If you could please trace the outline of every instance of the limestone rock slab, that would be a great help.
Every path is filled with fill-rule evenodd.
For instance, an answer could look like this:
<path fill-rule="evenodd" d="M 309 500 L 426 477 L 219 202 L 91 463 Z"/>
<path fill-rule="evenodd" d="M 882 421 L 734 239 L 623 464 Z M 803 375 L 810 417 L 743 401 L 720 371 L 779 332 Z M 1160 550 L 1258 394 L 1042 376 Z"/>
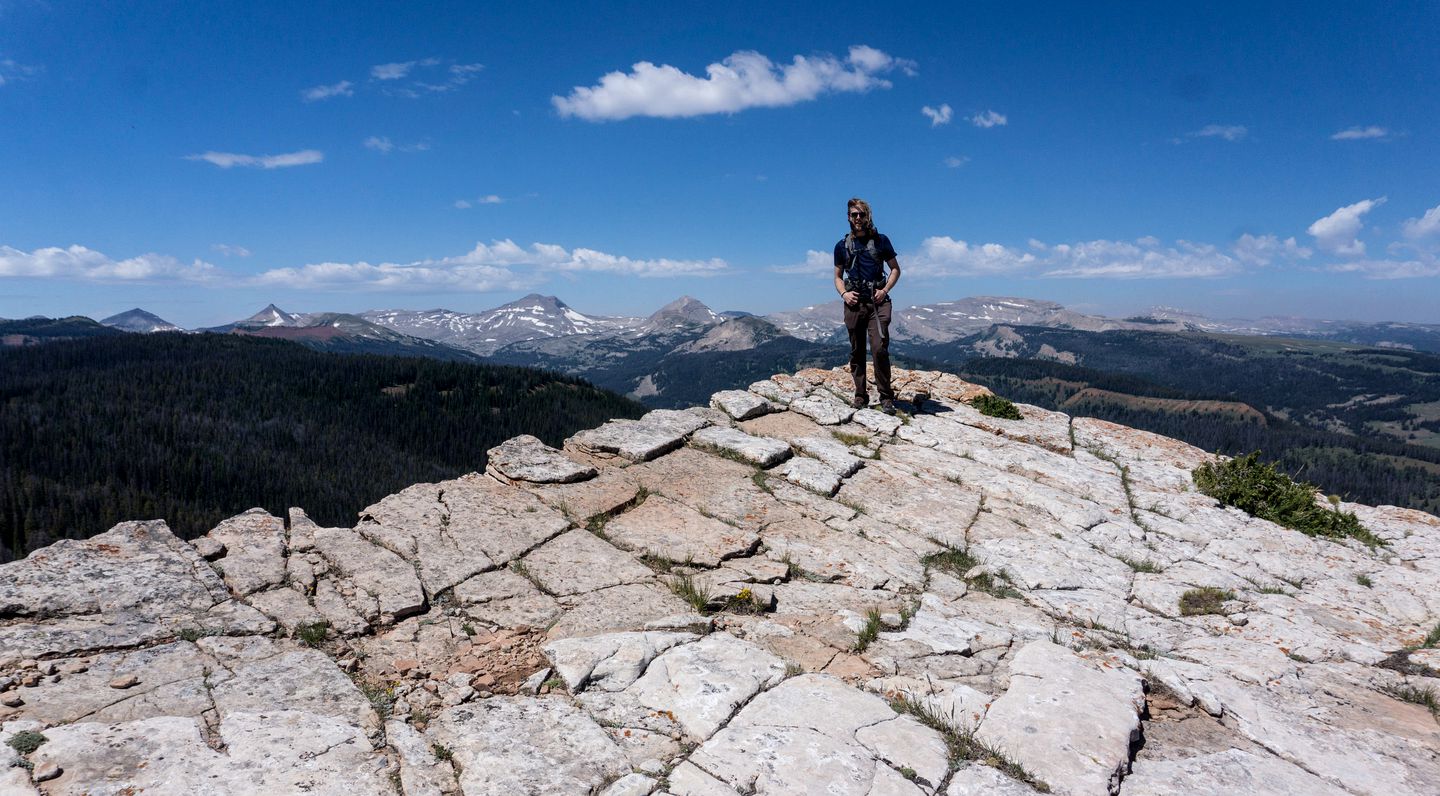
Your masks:
<path fill-rule="evenodd" d="M 689 625 L 703 622 L 703 618 L 665 587 L 652 583 L 616 586 L 566 598 L 566 613 L 547 631 L 550 639 L 587 636 L 619 631 L 646 630 L 648 625 L 664 620 L 676 630 L 675 625 Z"/>
<path fill-rule="evenodd" d="M 286 531 L 283 520 L 260 508 L 252 509 L 223 521 L 206 535 L 223 546 L 226 554 L 216 562 L 223 569 L 226 585 L 239 597 L 283 583 L 285 578 Z"/>
<path fill-rule="evenodd" d="M 372 598 L 385 621 L 389 622 L 422 610 L 426 603 L 424 592 L 413 565 L 392 552 L 370 541 L 351 529 L 318 527 L 311 531 L 314 545 L 336 571 L 358 589 Z"/>
<path fill-rule="evenodd" d="M 750 391 L 740 390 L 727 390 L 718 392 L 712 395 L 710 405 L 724 412 L 736 421 L 748 420 L 771 412 L 781 408 L 765 398 Z"/>
<path fill-rule="evenodd" d="M 1192 794 L 1196 796 L 1227 796 L 1241 793 L 1257 796 L 1288 796 L 1293 793 L 1320 796 L 1343 796 L 1348 792 L 1324 781 L 1298 767 L 1270 754 L 1258 754 L 1238 749 L 1231 750 L 1170 760 L 1137 760 L 1133 772 L 1124 782 L 1124 793 L 1139 796 L 1165 796 L 1178 793 Z"/>
<path fill-rule="evenodd" d="M 487 451 L 488 468 L 509 481 L 522 481 L 534 483 L 567 483 L 586 480 L 598 474 L 595 468 L 575 461 L 567 457 L 560 451 L 546 445 L 538 438 L 528 435 L 519 435 Z"/>
<path fill-rule="evenodd" d="M 691 736 L 700 739 L 708 738 L 742 704 L 763 688 L 779 683 L 785 676 L 784 662 L 763 649 L 728 634 L 717 632 L 698 641 L 674 647 L 654 659 L 645 673 L 625 693 L 652 709 L 669 711 Z"/>
<path fill-rule="evenodd" d="M 797 450 L 824 463 L 844 478 L 852 475 L 862 467 L 864 462 L 850 451 L 849 447 L 843 444 L 833 437 L 813 436 L 796 438 L 792 443 Z"/>
<path fill-rule="evenodd" d="M 806 416 L 823 426 L 836 425 L 850 420 L 854 414 L 855 410 L 835 399 L 815 396 L 810 396 L 792 401 L 788 407 L 790 411 Z"/>
<path fill-rule="evenodd" d="M 703 448 L 711 448 L 739 458 L 758 467 L 769 468 L 790 457 L 792 452 L 789 445 L 779 440 L 751 435 L 737 429 L 711 426 L 695 432 L 692 438 L 692 442 Z"/>
<path fill-rule="evenodd" d="M 1011 665 L 1009 690 L 992 704 L 977 732 L 978 739 L 1002 750 L 1059 793 L 1088 794 L 1114 793 L 1128 770 L 1130 745 L 1140 730 L 1139 712 L 1145 706 L 1141 680 L 1137 672 L 1108 664 L 1108 668 L 1084 660 L 1068 649 L 1047 641 L 1034 641 L 1020 649 Z"/>
<path fill-rule="evenodd" d="M 618 633 L 587 637 L 554 640 L 544 645 L 543 651 L 572 694 L 583 690 L 622 691 L 638 680 L 655 656 L 679 644 L 694 641 L 699 637 L 694 634 L 651 631 Z"/>
<path fill-rule="evenodd" d="M 782 465 L 775 472 L 794 484 L 827 497 L 833 496 L 842 483 L 842 475 L 821 461 L 806 457 L 796 457 Z"/>
<path fill-rule="evenodd" d="M 690 562 L 708 567 L 717 567 L 722 560 L 747 553 L 755 548 L 761 538 L 755 532 L 734 527 L 707 516 L 688 506 L 662 496 L 652 496 L 641 505 L 610 520 L 604 527 L 605 535 L 624 548 L 635 552 L 648 554 L 676 562 Z"/>
<path fill-rule="evenodd" d="M 630 772 L 630 763 L 606 731 L 578 709 L 559 699 L 495 697 L 448 709 L 432 720 L 425 736 L 451 751 L 459 769 L 459 784 L 464 793 L 545 796 L 551 794 L 596 792 L 601 785 Z"/>
<path fill-rule="evenodd" d="M 655 574 L 632 557 L 590 532 L 576 529 L 568 532 L 552 540 L 524 558 L 524 567 L 549 594 L 560 596 L 579 594 L 614 586 L 652 581 Z"/>

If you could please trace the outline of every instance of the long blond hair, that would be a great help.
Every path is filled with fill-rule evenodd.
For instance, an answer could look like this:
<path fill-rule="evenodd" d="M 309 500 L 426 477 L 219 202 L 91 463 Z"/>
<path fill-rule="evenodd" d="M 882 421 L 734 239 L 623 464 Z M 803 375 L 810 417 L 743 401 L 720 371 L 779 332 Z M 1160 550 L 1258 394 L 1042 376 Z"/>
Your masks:
<path fill-rule="evenodd" d="M 847 204 L 847 217 L 850 210 L 855 209 L 859 209 L 863 214 L 861 220 L 865 236 L 872 236 L 878 234 L 874 223 L 870 205 L 864 200 L 858 197 L 852 197 Z"/>

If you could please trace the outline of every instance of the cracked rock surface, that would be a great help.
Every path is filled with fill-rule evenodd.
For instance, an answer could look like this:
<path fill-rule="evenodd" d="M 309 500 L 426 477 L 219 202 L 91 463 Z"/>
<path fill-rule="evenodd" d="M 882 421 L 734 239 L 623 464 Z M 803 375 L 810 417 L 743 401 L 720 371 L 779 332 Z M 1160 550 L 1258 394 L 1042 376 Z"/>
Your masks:
<path fill-rule="evenodd" d="M 1422 646 L 1440 622 L 1440 518 L 1399 508 L 1341 504 L 1387 543 L 1376 547 L 1312 538 L 1220 506 L 1193 489 L 1191 471 L 1212 457 L 1174 439 L 1023 405 L 1017 422 L 981 416 L 965 401 L 988 390 L 939 372 L 895 371 L 901 416 L 849 408 L 850 377 L 839 369 L 785 374 L 713 397 L 710 408 L 659 411 L 575 434 L 560 451 L 523 436 L 492 449 L 487 473 L 407 488 L 360 510 L 352 527 L 320 528 L 296 508 L 279 518 L 255 508 L 186 543 L 159 521 L 126 522 L 86 541 L 63 541 L 0 568 L 0 792 L 23 794 L 149 793 L 700 796 L 752 794 L 1387 794 L 1433 794 L 1440 779 L 1440 723 L 1416 696 L 1440 691 L 1440 652 Z M 1208 586 L 1231 592 L 1213 614 L 1184 615 L 1185 592 Z"/>

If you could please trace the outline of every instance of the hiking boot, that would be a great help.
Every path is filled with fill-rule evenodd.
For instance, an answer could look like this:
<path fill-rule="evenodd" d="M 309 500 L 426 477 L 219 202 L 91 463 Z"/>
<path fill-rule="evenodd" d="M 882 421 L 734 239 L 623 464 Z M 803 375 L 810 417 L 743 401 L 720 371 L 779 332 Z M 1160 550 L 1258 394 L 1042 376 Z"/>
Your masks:
<path fill-rule="evenodd" d="M 862 409 L 868 406 L 868 396 L 857 396 L 852 399 L 851 404 L 852 408 L 857 409 Z"/>
<path fill-rule="evenodd" d="M 889 399 L 883 399 L 881 402 L 881 411 L 888 415 L 893 415 L 896 413 L 896 409 L 893 400 Z"/>

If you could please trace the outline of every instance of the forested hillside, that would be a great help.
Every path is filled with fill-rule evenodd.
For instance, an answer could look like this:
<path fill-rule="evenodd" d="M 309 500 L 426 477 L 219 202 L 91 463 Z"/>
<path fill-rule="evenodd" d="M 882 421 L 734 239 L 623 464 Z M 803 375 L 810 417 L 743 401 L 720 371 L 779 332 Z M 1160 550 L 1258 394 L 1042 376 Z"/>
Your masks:
<path fill-rule="evenodd" d="M 124 519 L 164 518 L 183 537 L 202 533 L 224 518 L 257 505 L 276 513 L 299 505 L 321 524 L 349 525 L 364 505 L 413 483 L 439 480 L 483 468 L 486 449 L 524 432 L 557 446 L 568 435 L 614 417 L 637 417 L 644 407 L 577 379 L 529 369 L 380 356 L 326 354 L 289 342 L 225 335 L 119 335 L 0 350 L 0 559 L 6 560 L 61 538 L 86 538 Z"/>

